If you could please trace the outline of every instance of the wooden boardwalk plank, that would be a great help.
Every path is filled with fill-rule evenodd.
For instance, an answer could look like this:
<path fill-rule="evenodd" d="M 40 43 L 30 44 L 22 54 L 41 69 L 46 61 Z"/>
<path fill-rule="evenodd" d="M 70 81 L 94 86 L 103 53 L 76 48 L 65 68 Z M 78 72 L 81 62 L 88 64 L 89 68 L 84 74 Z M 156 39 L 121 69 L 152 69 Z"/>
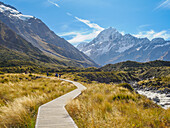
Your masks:
<path fill-rule="evenodd" d="M 39 107 L 36 123 L 35 128 L 78 128 L 77 126 L 66 110 L 65 107 L 65 106 L 69 101 L 74 99 L 75 98 L 82 93 L 80 92 L 86 89 L 82 84 L 68 80 L 62 79 L 61 80 L 73 83 L 73 84 L 78 88 L 66 94 L 51 101 Z"/>

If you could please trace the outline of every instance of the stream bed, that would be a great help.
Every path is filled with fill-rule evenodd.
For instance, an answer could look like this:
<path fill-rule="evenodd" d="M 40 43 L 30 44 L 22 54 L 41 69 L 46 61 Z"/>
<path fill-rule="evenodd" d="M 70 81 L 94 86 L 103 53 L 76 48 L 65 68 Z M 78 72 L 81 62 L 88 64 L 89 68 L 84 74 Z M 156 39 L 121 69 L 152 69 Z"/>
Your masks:
<path fill-rule="evenodd" d="M 153 101 L 159 105 L 163 108 L 166 109 L 170 108 L 170 91 L 168 90 L 161 91 L 151 88 L 145 88 L 138 86 L 137 82 L 132 82 L 130 83 L 137 93 L 138 92 L 140 94 L 145 96 L 149 99 Z"/>
<path fill-rule="evenodd" d="M 170 107 L 170 94 L 163 94 L 150 91 L 141 90 L 137 90 L 136 88 L 136 90 L 139 94 L 143 95 L 152 100 L 163 108 L 166 109 Z"/>

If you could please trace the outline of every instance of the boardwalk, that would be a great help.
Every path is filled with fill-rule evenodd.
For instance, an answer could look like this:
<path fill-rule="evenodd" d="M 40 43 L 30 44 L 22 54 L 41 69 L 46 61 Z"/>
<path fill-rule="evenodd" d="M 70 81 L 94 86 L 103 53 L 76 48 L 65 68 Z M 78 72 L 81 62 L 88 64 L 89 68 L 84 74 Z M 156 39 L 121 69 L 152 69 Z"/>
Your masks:
<path fill-rule="evenodd" d="M 39 107 L 36 123 L 35 128 L 77 128 L 76 124 L 74 122 L 72 119 L 69 115 L 65 108 L 65 106 L 68 102 L 76 97 L 80 94 L 81 94 L 81 91 L 87 89 L 83 85 L 77 82 L 74 82 L 69 80 L 61 79 L 61 80 L 73 83 L 76 87 L 77 85 L 77 89 L 66 94 L 54 100 L 43 105 Z"/>

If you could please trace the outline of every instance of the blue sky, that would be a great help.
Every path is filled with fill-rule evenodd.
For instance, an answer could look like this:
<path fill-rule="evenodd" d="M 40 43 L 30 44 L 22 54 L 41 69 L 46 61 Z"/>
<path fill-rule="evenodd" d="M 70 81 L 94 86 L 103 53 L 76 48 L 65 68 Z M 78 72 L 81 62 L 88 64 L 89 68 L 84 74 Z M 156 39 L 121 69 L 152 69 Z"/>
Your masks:
<path fill-rule="evenodd" d="M 158 37 L 162 37 L 166 39 L 166 40 L 170 40 L 170 0 L 0 0 L 1 1 L 7 4 L 9 4 L 15 7 L 24 14 L 34 16 L 40 19 L 47 24 L 48 27 L 52 30 L 58 35 L 64 38 L 74 45 L 75 45 L 81 42 L 90 41 L 97 36 L 100 32 L 106 28 L 111 27 L 116 28 L 120 33 L 125 34 L 130 33 L 137 37 L 147 37 L 151 39 Z"/>

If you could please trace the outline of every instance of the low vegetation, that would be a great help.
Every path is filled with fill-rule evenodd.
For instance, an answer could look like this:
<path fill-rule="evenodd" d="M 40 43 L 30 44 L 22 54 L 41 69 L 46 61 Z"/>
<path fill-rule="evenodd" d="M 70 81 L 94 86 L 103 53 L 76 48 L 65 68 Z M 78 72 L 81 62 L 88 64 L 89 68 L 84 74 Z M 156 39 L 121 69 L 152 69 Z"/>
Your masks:
<path fill-rule="evenodd" d="M 105 71 L 107 72 L 108 71 L 123 71 L 121 70 L 126 71 L 130 71 L 138 69 L 142 69 L 146 68 L 144 69 L 155 67 L 170 67 L 170 63 L 169 61 L 165 61 L 157 60 L 156 61 L 152 61 L 143 63 L 133 61 L 119 62 L 121 63 L 111 64 L 106 65 L 99 69 Z"/>
<path fill-rule="evenodd" d="M 167 77 L 163 77 L 155 78 L 154 77 L 151 79 L 143 80 L 138 82 L 138 86 L 145 88 L 147 87 L 148 88 L 154 89 L 155 88 L 157 90 L 164 90 L 168 93 L 170 90 L 170 76 L 165 76 Z"/>
<path fill-rule="evenodd" d="M 166 128 L 170 127 L 170 109 L 166 110 L 163 109 L 155 104 L 151 101 L 145 97 L 135 93 L 130 87 L 128 84 L 108 84 L 92 82 L 91 84 L 87 84 L 83 83 L 87 88 L 80 96 L 68 104 L 66 108 L 71 116 L 74 120 L 78 126 L 80 128 L 113 128 L 111 127 L 118 128 L 145 128 L 143 127 L 152 128 Z"/>
<path fill-rule="evenodd" d="M 128 72 L 121 71 L 118 71 L 114 72 L 82 72 L 74 73 L 66 74 L 63 76 L 67 77 L 67 78 L 71 76 L 74 81 L 77 81 L 91 83 L 93 81 L 97 81 L 101 83 L 112 83 L 110 82 L 118 83 L 125 82 L 134 81 L 138 81 L 138 78 L 134 77 L 133 74 L 128 73 Z"/>
<path fill-rule="evenodd" d="M 7 128 L 5 127 L 11 128 L 15 127 L 16 128 L 23 128 L 27 127 L 32 128 L 35 126 L 35 122 L 38 109 L 39 106 L 72 90 L 75 89 L 75 86 L 67 82 L 64 82 L 54 78 L 54 79 L 41 78 L 35 75 L 13 74 L 3 74 L 5 75 L 0 75 L 0 127 L 3 128 Z"/>
<path fill-rule="evenodd" d="M 91 83 L 94 81 L 96 81 L 100 83 L 108 83 L 106 84 L 113 83 L 120 83 L 124 82 L 129 83 L 134 82 L 138 82 L 138 87 L 150 87 L 150 88 L 155 90 L 162 89 L 166 89 L 168 93 L 169 87 L 170 69 L 169 62 L 163 61 L 158 61 L 145 63 L 129 62 L 130 61 L 126 62 L 120 63 L 120 65 L 117 64 L 113 65 L 107 65 L 99 69 L 89 71 L 87 70 L 79 72 L 74 72 L 68 73 L 70 72 L 64 73 L 64 76 L 67 78 L 71 77 L 72 80 L 77 81 L 89 83 Z M 161 67 L 156 67 L 160 65 Z M 155 67 L 154 65 L 155 62 Z"/>
<path fill-rule="evenodd" d="M 139 87 L 149 88 L 159 90 L 167 90 L 163 92 L 169 92 L 170 70 L 169 62 L 163 61 L 159 61 L 144 63 L 131 62 L 129 61 L 113 65 L 108 65 L 101 68 L 93 68 L 57 67 L 49 68 L 44 64 L 43 66 L 39 66 L 32 64 L 25 65 L 24 61 L 21 65 L 19 60 L 17 65 L 4 66 L 0 66 L 0 127 L 15 127 L 19 128 L 28 127 L 34 127 L 37 111 L 39 106 L 76 88 L 71 84 L 54 79 L 49 79 L 41 78 L 35 75 L 11 74 L 5 74 L 8 73 L 37 73 L 53 75 L 56 73 L 62 74 L 62 78 L 70 79 L 76 81 L 82 82 L 87 88 L 80 96 L 71 102 L 66 107 L 76 123 L 81 128 L 105 128 L 112 127 L 125 128 L 123 127 L 132 128 L 141 128 L 145 127 L 152 128 L 158 127 L 163 128 L 170 127 L 170 109 L 165 110 L 160 107 L 145 97 L 135 93 L 129 82 L 137 82 Z"/>
<path fill-rule="evenodd" d="M 112 127 L 117 128 L 153 128 L 166 128 L 170 127 L 170 108 L 165 110 L 150 100 L 145 97 L 141 95 L 137 94 L 131 86 L 125 82 L 137 81 L 139 86 L 151 87 L 157 89 L 164 89 L 169 87 L 169 77 L 170 71 L 169 62 L 158 61 L 146 63 L 140 63 L 127 61 L 127 62 L 111 65 L 103 66 L 105 67 L 98 69 L 101 71 L 95 72 L 81 72 L 66 74 L 62 77 L 70 77 L 70 79 L 82 82 L 88 88 L 80 96 L 71 102 L 67 105 L 67 109 L 72 117 L 76 123 L 80 128 L 93 128 L 91 127 L 100 128 L 108 128 Z"/>

